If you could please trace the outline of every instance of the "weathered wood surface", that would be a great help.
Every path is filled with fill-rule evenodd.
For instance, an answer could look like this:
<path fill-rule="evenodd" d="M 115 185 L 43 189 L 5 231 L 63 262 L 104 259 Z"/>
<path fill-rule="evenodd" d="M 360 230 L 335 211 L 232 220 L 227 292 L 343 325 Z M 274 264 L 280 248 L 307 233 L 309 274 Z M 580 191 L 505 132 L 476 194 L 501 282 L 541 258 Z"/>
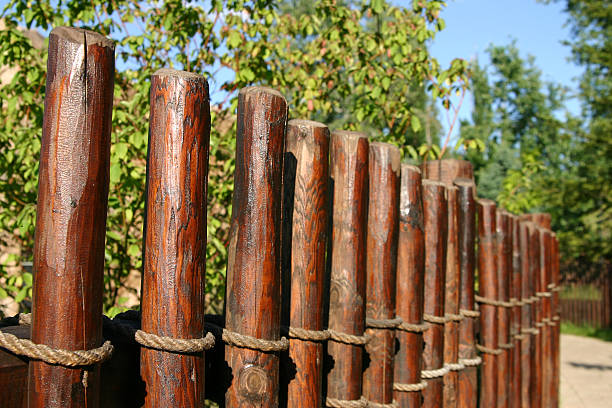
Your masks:
<path fill-rule="evenodd" d="M 553 372 L 555 375 L 553 386 L 552 405 L 555 408 L 559 406 L 560 366 L 560 316 L 561 312 L 560 307 L 560 300 L 559 291 L 555 290 L 553 293 L 552 302 L 552 311 L 555 325 L 553 328 L 553 344 L 552 348 L 553 356 Z M 558 288 L 560 284 L 560 263 L 559 242 L 557 236 L 553 232 L 552 257 L 552 281 L 556 288 Z"/>
<path fill-rule="evenodd" d="M 369 145 L 369 196 L 367 230 L 366 308 L 366 318 L 378 320 L 394 319 L 396 307 L 396 275 L 398 240 L 400 164 L 401 156 L 398 147 L 386 143 L 374 142 Z M 395 351 L 395 330 L 374 328 L 368 325 L 366 333 L 370 340 L 366 346 L 368 364 L 364 366 L 363 383 L 363 396 L 369 401 L 381 404 L 390 404 L 393 400 L 393 362 Z"/>
<path fill-rule="evenodd" d="M 498 294 L 497 271 L 496 206 L 493 201 L 482 199 L 478 201 L 478 226 L 479 248 L 478 256 L 479 286 L 479 296 L 490 299 L 497 299 Z M 483 353 L 482 357 L 479 406 L 484 407 L 494 407 L 497 403 L 497 386 L 498 372 L 496 356 L 488 353 Z M 489 304 L 480 304 L 480 344 L 490 349 L 498 349 L 498 318 L 497 307 Z"/>
<path fill-rule="evenodd" d="M 459 255 L 458 232 L 458 189 L 454 185 L 448 184 L 446 188 L 447 198 L 447 220 L 446 268 L 445 279 L 445 304 L 444 309 L 446 317 L 455 317 L 459 316 L 459 293 L 461 277 L 461 273 Z M 444 364 L 458 364 L 459 334 L 459 322 L 451 319 L 445 323 L 444 356 Z M 452 370 L 443 377 L 444 389 L 444 407 L 452 408 L 457 407 L 458 399 L 458 371 Z"/>
<path fill-rule="evenodd" d="M 369 144 L 365 135 L 359 132 L 343 131 L 334 131 L 331 138 L 330 155 L 330 162 L 333 187 L 332 232 L 330 284 L 329 328 L 342 333 L 360 336 L 364 334 L 365 324 L 366 266 L 366 235 L 368 200 L 368 166 Z M 358 400 L 362 395 L 362 368 L 363 346 L 329 341 L 328 345 L 329 365 L 330 369 L 327 378 L 327 397 L 342 400 Z"/>
<path fill-rule="evenodd" d="M 475 187 L 473 181 L 461 178 L 455 180 L 454 184 L 458 189 L 458 239 L 460 274 L 460 310 L 475 311 L 474 292 L 475 248 L 476 225 L 475 214 L 476 214 Z M 473 366 L 465 368 L 458 373 L 459 390 L 458 407 L 463 408 L 471 408 L 477 405 L 478 390 L 477 377 L 477 367 Z M 475 344 L 475 326 L 478 320 L 465 316 L 459 325 L 459 341 L 458 358 L 463 359 L 474 359 L 477 355 Z"/>
<path fill-rule="evenodd" d="M 324 316 L 325 262 L 329 215 L 328 195 L 330 131 L 321 123 L 304 120 L 292 120 L 288 122 L 284 162 L 283 195 L 283 233 L 282 244 L 283 252 L 282 281 L 283 302 L 289 300 L 288 310 L 282 309 L 283 324 L 293 327 L 319 331 L 324 328 Z M 319 408 L 325 406 L 322 397 L 324 343 L 291 338 L 288 359 L 283 365 L 285 371 L 281 372 L 281 401 L 286 391 L 287 407 Z"/>
<path fill-rule="evenodd" d="M 554 381 L 552 369 L 553 364 L 552 357 L 552 327 L 548 324 L 552 321 L 551 306 L 551 296 L 544 296 L 541 300 L 543 321 L 545 323 L 541 329 L 542 333 L 541 339 L 542 343 L 542 407 L 548 407 L 552 406 L 552 385 Z M 542 292 L 549 293 L 548 285 L 551 283 L 551 238 L 549 229 L 540 228 L 541 262 L 540 276 Z"/>
<path fill-rule="evenodd" d="M 436 317 L 444 317 L 446 254 L 446 247 L 448 208 L 445 185 L 443 183 L 424 179 L 422 188 L 425 234 L 425 270 L 424 293 L 424 313 Z M 430 323 L 430 328 L 424 333 L 423 370 L 436 370 L 444 367 L 444 324 Z M 422 391 L 423 397 L 423 407 L 441 407 L 443 403 L 443 377 L 427 379 L 428 386 Z"/>
<path fill-rule="evenodd" d="M 206 208 L 210 119 L 208 84 L 202 76 L 182 71 L 162 69 L 151 76 L 150 102 L 151 106 L 147 174 L 146 225 L 141 307 L 143 331 L 161 336 L 182 339 L 204 338 L 207 213 Z M 141 375 L 146 384 L 145 407 L 190 407 L 204 405 L 204 353 L 192 354 L 180 354 L 143 347 L 141 351 Z"/>
<path fill-rule="evenodd" d="M 510 343 L 510 309 L 506 307 L 498 307 L 497 311 L 498 317 L 498 347 L 502 349 L 501 353 L 497 358 L 498 377 L 497 384 L 497 408 L 508 408 L 510 376 L 510 350 L 506 348 Z M 508 220 L 508 215 L 504 210 L 498 209 L 496 213 L 497 251 L 497 299 L 505 302 L 509 302 L 510 284 L 510 272 L 509 257 L 511 248 L 509 247 L 510 239 Z"/>
<path fill-rule="evenodd" d="M 263 87 L 243 88 L 239 93 L 238 106 L 236 152 L 236 164 L 229 247 L 228 252 L 227 282 L 225 312 L 226 316 L 225 327 L 230 331 L 266 340 L 278 340 L 280 336 L 280 272 L 281 256 L 280 247 L 281 231 L 282 169 L 287 111 L 286 99 L 279 92 Z M 232 380 L 226 394 L 226 407 L 246 406 L 273 407 L 278 406 L 279 373 L 279 353 L 262 351 L 225 345 L 225 358 L 231 370 Z"/>
<path fill-rule="evenodd" d="M 102 344 L 102 310 L 105 233 L 109 176 L 110 139 L 114 78 L 114 45 L 112 41 L 94 32 L 74 28 L 60 27 L 52 31 L 49 38 L 48 67 L 41 147 L 34 261 L 36 276 L 34 283 L 32 341 L 55 348 L 81 350 L 97 348 Z M 99 407 L 99 367 L 88 367 L 87 389 L 83 383 L 84 369 L 59 366 L 37 361 L 29 365 L 29 407 Z"/>
<path fill-rule="evenodd" d="M 517 216 L 510 215 L 510 228 L 512 232 L 512 276 L 510 289 L 511 289 L 510 295 L 517 305 L 512 308 L 511 331 L 512 339 L 514 346 L 512 350 L 512 374 L 510 386 L 510 406 L 514 408 L 522 407 L 521 376 L 522 378 L 521 367 L 521 340 L 522 313 L 520 303 L 522 296 L 522 282 L 521 267 L 519 231 L 519 221 Z"/>
<path fill-rule="evenodd" d="M 456 159 L 444 159 L 442 160 L 428 160 L 421 165 L 421 169 L 423 173 L 423 178 L 426 179 L 441 181 L 445 183 L 453 183 L 456 178 L 464 178 L 472 180 L 474 179 L 472 164 L 468 161 Z"/>
<path fill-rule="evenodd" d="M 531 338 L 533 343 L 531 352 L 532 360 L 531 373 L 532 379 L 531 384 L 531 406 L 537 408 L 542 407 L 542 357 L 541 340 L 542 332 L 540 327 L 542 319 L 541 301 L 532 302 L 532 315 L 533 327 L 538 328 L 539 332 Z M 528 227 L 529 231 L 529 264 L 530 268 L 529 273 L 530 285 L 533 289 L 532 296 L 541 291 L 540 276 L 540 255 L 539 232 L 538 228 L 534 223 L 530 223 Z"/>
<path fill-rule="evenodd" d="M 529 231 L 528 229 L 529 221 L 519 219 L 519 239 L 520 261 L 521 285 L 521 299 L 526 300 L 533 296 L 532 280 L 530 278 L 530 260 Z M 530 407 L 530 396 L 532 384 L 532 372 L 531 374 L 532 359 L 533 335 L 523 331 L 523 338 L 521 342 L 521 407 Z M 534 323 L 532 317 L 532 304 L 526 301 L 521 308 L 521 329 L 530 329 L 534 327 Z"/>
<path fill-rule="evenodd" d="M 425 255 L 421 172 L 417 167 L 409 165 L 401 165 L 401 178 L 399 212 L 399 227 L 397 273 L 396 286 L 396 315 L 405 322 L 413 324 L 422 324 L 424 301 L 424 277 Z M 401 384 L 418 384 L 421 380 L 423 340 L 423 333 L 400 331 L 395 331 L 399 347 L 395 357 L 394 382 Z M 394 391 L 394 398 L 400 407 L 408 407 L 420 408 L 422 401 L 421 392 L 406 392 Z"/>

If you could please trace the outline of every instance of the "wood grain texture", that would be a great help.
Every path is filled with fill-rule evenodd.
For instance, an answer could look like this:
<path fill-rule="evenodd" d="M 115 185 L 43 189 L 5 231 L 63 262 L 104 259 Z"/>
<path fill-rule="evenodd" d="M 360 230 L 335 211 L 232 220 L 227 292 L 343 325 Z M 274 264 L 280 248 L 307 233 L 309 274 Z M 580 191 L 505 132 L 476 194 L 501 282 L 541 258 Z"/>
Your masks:
<path fill-rule="evenodd" d="M 547 324 L 541 328 L 542 332 L 541 340 L 542 344 L 542 406 L 547 407 L 552 406 L 552 386 L 553 382 L 552 363 L 552 327 Z M 551 251 L 550 244 L 551 240 L 550 231 L 544 228 L 540 228 L 540 260 L 541 264 L 540 271 L 540 277 L 542 292 L 549 292 L 548 286 L 551 282 L 551 263 L 550 259 Z M 543 321 L 550 322 L 552 317 L 551 310 L 551 297 L 543 297 L 541 302 Z"/>
<path fill-rule="evenodd" d="M 329 317 L 329 328 L 344 333 L 360 336 L 364 334 L 365 324 L 366 270 L 366 242 L 368 195 L 368 168 L 369 144 L 365 135 L 359 132 L 343 131 L 334 131 L 331 138 L 330 161 L 333 186 L 333 195 Z M 344 400 L 358 400 L 362 394 L 362 369 L 363 347 L 335 342 L 328 342 L 329 369 L 327 377 L 327 397 Z"/>
<path fill-rule="evenodd" d="M 529 232 L 528 227 L 531 222 L 519 219 L 519 238 L 521 287 L 521 299 L 529 299 L 532 295 L 532 291 L 531 280 L 529 276 L 530 268 L 530 259 Z M 532 384 L 532 379 L 531 366 L 533 357 L 531 353 L 534 335 L 526 334 L 521 342 L 521 378 L 520 382 L 521 386 L 521 407 L 526 408 L 530 407 L 530 396 Z M 521 325 L 522 329 L 526 329 L 534 327 L 532 317 L 532 303 L 525 302 L 521 308 Z"/>
<path fill-rule="evenodd" d="M 225 314 L 225 328 L 231 331 L 265 340 L 278 340 L 280 336 L 280 297 L 282 170 L 287 112 L 287 102 L 279 92 L 263 87 L 243 88 L 239 93 L 238 106 L 236 150 L 236 165 L 228 257 Z M 279 352 L 269 353 L 226 345 L 225 350 L 226 360 L 231 370 L 232 380 L 226 394 L 225 402 L 227 407 L 249 406 L 274 407 L 278 405 L 279 370 Z"/>
<path fill-rule="evenodd" d="M 111 119 L 114 79 L 114 45 L 112 41 L 94 32 L 78 29 L 62 27 L 52 30 L 49 39 L 48 65 L 40 160 L 34 263 L 36 278 L 34 282 L 32 341 L 53 347 L 73 350 L 92 349 L 100 346 L 102 339 L 102 308 L 105 234 L 108 192 Z M 29 366 L 29 407 L 99 407 L 99 367 L 88 367 L 88 388 L 82 386 L 83 368 L 67 368 L 36 361 Z"/>
<path fill-rule="evenodd" d="M 367 230 L 366 306 L 366 317 L 374 319 L 394 319 L 396 311 L 396 275 L 398 243 L 400 183 L 400 152 L 397 147 L 386 143 L 374 142 L 369 145 L 369 196 Z M 371 339 L 366 346 L 369 364 L 364 367 L 363 382 L 363 395 L 370 402 L 388 404 L 393 401 L 393 362 L 395 351 L 395 330 L 367 328 L 366 333 Z"/>
<path fill-rule="evenodd" d="M 478 202 L 478 227 L 479 249 L 478 253 L 479 289 L 479 296 L 491 299 L 498 299 L 497 267 L 496 208 L 495 202 L 481 198 Z M 481 378 L 479 392 L 479 407 L 494 407 L 497 403 L 497 382 L 498 376 L 497 359 L 494 354 L 482 353 Z M 486 304 L 480 304 L 480 344 L 488 348 L 494 349 L 498 348 L 498 307 Z"/>
<path fill-rule="evenodd" d="M 475 187 L 471 179 L 456 179 L 454 183 L 458 190 L 458 212 L 457 221 L 460 275 L 459 304 L 461 310 L 475 310 L 474 291 L 475 258 L 476 214 Z M 477 367 L 468 367 L 458 372 L 458 383 L 459 389 L 457 406 L 463 408 L 469 408 L 477 406 Z M 462 359 L 474 359 L 477 355 L 475 344 L 475 331 L 476 319 L 466 317 L 459 323 L 459 340 L 458 357 Z"/>
<path fill-rule="evenodd" d="M 406 322 L 416 324 L 422 324 L 424 301 L 424 271 L 425 261 L 424 228 L 422 197 L 422 185 L 421 172 L 417 167 L 409 165 L 401 165 L 399 216 L 398 258 L 397 265 L 396 294 L 396 315 Z M 396 331 L 396 336 L 398 340 L 398 350 L 395 357 L 394 382 L 404 384 L 415 384 L 420 382 L 421 377 L 423 342 L 423 333 Z M 394 391 L 394 398 L 400 407 L 410 407 L 419 408 L 422 403 L 422 392 L 402 392 Z"/>
<path fill-rule="evenodd" d="M 518 408 L 522 406 L 521 379 L 522 375 L 521 370 L 521 342 L 520 337 L 515 337 L 521 333 L 522 308 L 518 304 L 510 310 L 512 315 L 511 322 L 511 334 L 514 347 L 511 351 L 512 359 L 512 366 L 511 370 L 512 374 L 510 381 L 510 408 Z M 510 228 L 512 235 L 512 267 L 510 291 L 511 298 L 519 301 L 522 297 L 521 290 L 522 286 L 520 254 L 519 225 L 518 217 L 514 215 L 510 215 Z"/>
<path fill-rule="evenodd" d="M 444 159 L 442 160 L 431 160 L 427 161 L 420 166 L 423 173 L 423 178 L 426 179 L 441 181 L 445 183 L 453 183 L 456 178 L 464 178 L 474 180 L 473 169 L 472 164 L 468 161 L 456 159 Z"/>
<path fill-rule="evenodd" d="M 542 407 L 542 354 L 541 341 L 542 331 L 532 337 L 532 361 L 531 372 L 532 378 L 531 385 L 531 406 L 537 408 Z M 540 255 L 539 232 L 538 228 L 534 223 L 529 223 L 529 264 L 530 268 L 529 272 L 530 286 L 532 288 L 532 296 L 541 291 L 540 274 Z M 532 314 L 533 328 L 542 321 L 541 301 L 532 303 Z"/>
<path fill-rule="evenodd" d="M 328 128 L 321 123 L 303 120 L 292 120 L 288 122 L 285 150 L 283 188 L 283 237 L 282 292 L 291 294 L 283 297 L 284 302 L 289 297 L 289 309 L 282 312 L 282 319 L 285 325 L 310 330 L 322 330 L 324 326 L 325 261 L 329 214 L 328 198 L 330 133 Z M 288 358 L 284 361 L 281 379 L 281 401 L 286 391 L 288 407 L 317 408 L 324 406 L 322 388 L 324 343 L 291 338 Z"/>
<path fill-rule="evenodd" d="M 461 273 L 459 255 L 458 230 L 458 189 L 453 185 L 447 184 L 448 225 L 447 232 L 445 294 L 445 313 L 450 314 L 459 315 L 459 294 L 461 278 Z M 455 321 L 450 321 L 445 324 L 444 357 L 444 364 L 454 364 L 458 363 L 459 340 L 459 322 Z M 453 408 L 457 407 L 458 403 L 458 371 L 451 371 L 443 377 L 444 387 L 444 407 Z"/>
<path fill-rule="evenodd" d="M 150 102 L 151 106 L 147 174 L 146 225 L 141 307 L 143 331 L 161 336 L 184 339 L 202 338 L 205 334 L 204 324 L 207 216 L 206 206 L 210 120 L 208 85 L 203 77 L 188 72 L 163 69 L 154 73 L 151 79 Z M 189 355 L 167 352 L 143 347 L 141 351 L 141 375 L 146 384 L 145 407 L 190 407 L 204 405 L 204 353 Z"/>
<path fill-rule="evenodd" d="M 560 403 L 559 399 L 560 373 L 560 319 L 561 309 L 559 292 L 554 290 L 552 300 L 552 310 L 556 325 L 554 327 L 552 353 L 553 351 L 553 371 L 554 381 L 553 386 L 552 405 L 554 408 L 558 407 Z M 559 241 L 556 235 L 553 232 L 552 257 L 552 280 L 557 288 L 560 284 L 560 264 Z"/>
<path fill-rule="evenodd" d="M 424 313 L 440 317 L 444 316 L 446 255 L 448 212 L 448 208 L 445 185 L 443 183 L 429 180 L 423 180 L 423 201 L 425 236 L 425 269 L 424 292 Z M 430 324 L 430 328 L 424 333 L 423 369 L 428 370 L 441 369 L 444 365 L 444 324 Z M 423 406 L 432 408 L 443 406 L 443 377 L 436 378 L 427 380 L 428 386 L 423 391 Z"/>
<path fill-rule="evenodd" d="M 497 276 L 498 294 L 497 299 L 508 303 L 510 296 L 510 266 L 509 262 L 511 253 L 509 228 L 508 221 L 508 215 L 504 210 L 498 209 L 496 213 L 496 228 L 497 238 L 496 242 L 497 254 Z M 497 358 L 498 377 L 497 384 L 497 408 L 507 408 L 509 399 L 510 369 L 510 356 L 511 350 L 503 349 L 502 353 Z M 505 307 L 498 307 L 498 344 L 505 345 L 510 344 L 510 309 Z"/>

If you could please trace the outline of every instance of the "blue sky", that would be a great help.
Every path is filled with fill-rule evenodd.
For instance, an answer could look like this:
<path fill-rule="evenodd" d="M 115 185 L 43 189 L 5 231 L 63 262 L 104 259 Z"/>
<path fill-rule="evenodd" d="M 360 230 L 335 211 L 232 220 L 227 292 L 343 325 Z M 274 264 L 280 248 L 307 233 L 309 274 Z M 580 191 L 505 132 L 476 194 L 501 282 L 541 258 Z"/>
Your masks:
<path fill-rule="evenodd" d="M 570 38 L 569 28 L 564 27 L 567 17 L 560 3 L 545 5 L 532 0 L 449 0 L 446 7 L 441 14 L 446 23 L 446 28 L 435 37 L 430 50 L 433 56 L 437 58 L 444 68 L 456 57 L 470 60 L 477 58 L 481 65 L 489 62 L 485 51 L 490 44 L 501 45 L 509 44 L 514 39 L 518 48 L 523 56 L 530 54 L 535 57 L 535 63 L 542 71 L 544 79 L 562 84 L 576 90 L 576 82 L 574 78 L 579 76 L 582 72 L 580 68 L 566 59 L 570 56 L 569 48 L 560 42 Z M 472 96 L 468 95 L 461 109 L 460 118 L 469 118 L 472 108 Z M 574 100 L 567 105 L 572 113 L 579 113 L 578 103 Z M 442 122 L 446 128 L 446 117 L 441 117 Z M 395 4 L 402 4 L 401 0 Z"/>

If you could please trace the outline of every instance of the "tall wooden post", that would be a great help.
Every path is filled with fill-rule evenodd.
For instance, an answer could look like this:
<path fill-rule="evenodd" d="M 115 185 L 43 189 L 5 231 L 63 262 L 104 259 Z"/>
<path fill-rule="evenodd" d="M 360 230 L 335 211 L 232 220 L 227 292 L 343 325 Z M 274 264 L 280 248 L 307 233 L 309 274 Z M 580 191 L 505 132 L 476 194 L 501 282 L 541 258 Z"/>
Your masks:
<path fill-rule="evenodd" d="M 550 242 L 551 240 L 550 231 L 542 228 L 540 232 L 541 258 L 541 267 L 540 272 L 542 303 L 543 322 L 542 331 L 542 358 L 543 380 L 542 405 L 547 408 L 552 405 L 552 387 L 553 381 L 551 340 L 552 342 L 552 328 L 550 324 L 552 322 L 551 305 L 551 297 L 549 289 L 549 285 L 551 282 Z"/>
<path fill-rule="evenodd" d="M 459 362 L 465 365 L 464 369 L 459 372 L 458 380 L 459 384 L 458 403 L 459 408 L 470 408 L 477 405 L 477 371 L 478 359 L 475 344 L 475 325 L 478 314 L 475 310 L 474 293 L 475 247 L 476 224 L 475 215 L 476 211 L 475 194 L 475 187 L 473 181 L 468 179 L 457 179 L 454 183 L 458 190 L 458 239 L 460 266 L 460 314 L 464 317 L 459 326 L 459 348 L 458 352 Z"/>
<path fill-rule="evenodd" d="M 261 87 L 243 88 L 239 94 L 238 104 L 235 181 L 228 255 L 225 326 L 228 331 L 265 340 L 277 340 L 280 335 L 280 272 L 281 205 L 282 195 L 281 187 L 287 107 L 284 97 L 276 91 Z M 267 352 L 228 344 L 225 348 L 225 356 L 232 373 L 232 382 L 226 393 L 226 407 L 236 407 L 246 405 L 256 405 L 260 407 L 274 407 L 278 405 L 279 369 L 279 352 Z"/>
<path fill-rule="evenodd" d="M 519 220 L 519 238 L 521 285 L 521 299 L 523 303 L 521 307 L 521 333 L 523 337 L 521 341 L 521 407 L 527 408 L 531 406 L 531 391 L 533 380 L 531 369 L 533 356 L 531 352 L 534 343 L 533 338 L 534 323 L 532 317 L 532 305 L 531 296 L 533 296 L 532 291 L 530 275 L 530 253 L 528 221 L 524 220 Z"/>
<path fill-rule="evenodd" d="M 539 233 L 538 229 L 534 223 L 529 223 L 529 260 L 530 268 L 529 275 L 532 298 L 536 299 L 532 305 L 532 319 L 534 327 L 539 331 L 532 338 L 533 345 L 532 348 L 532 360 L 531 373 L 532 377 L 531 396 L 531 406 L 535 408 L 542 407 L 542 358 L 541 339 L 542 333 L 541 329 L 542 325 L 542 315 L 540 298 L 534 295 L 541 290 L 540 279 L 540 256 Z"/>
<path fill-rule="evenodd" d="M 333 221 L 330 286 L 329 329 L 336 332 L 356 336 L 363 336 L 365 327 L 366 265 L 366 237 L 368 194 L 368 166 L 369 144 L 364 133 L 345 131 L 333 131 L 331 139 L 331 171 L 333 183 L 333 204 L 332 217 Z M 363 345 L 329 341 L 328 346 L 331 369 L 327 377 L 327 398 L 330 402 L 335 400 L 346 401 L 360 400 L 362 393 L 362 367 Z"/>
<path fill-rule="evenodd" d="M 473 168 L 470 162 L 464 160 L 454 159 L 445 159 L 441 160 L 428 160 L 422 164 L 423 178 L 432 180 L 441 181 L 445 183 L 453 183 L 456 178 L 463 178 L 471 180 L 474 180 Z"/>
<path fill-rule="evenodd" d="M 520 250 L 519 227 L 518 216 L 510 215 L 510 228 L 512 236 L 512 276 L 510 289 L 511 301 L 514 305 L 511 312 L 512 316 L 511 323 L 511 337 L 514 347 L 511 351 L 512 353 L 512 374 L 510 386 L 510 406 L 513 408 L 518 408 L 522 406 L 521 380 L 522 375 L 521 370 L 521 340 L 523 336 L 521 333 L 521 323 L 522 317 L 521 312 L 522 284 Z"/>
<path fill-rule="evenodd" d="M 423 351 L 424 369 L 423 377 L 427 379 L 428 386 L 423 391 L 423 407 L 441 407 L 443 403 L 444 349 L 444 320 L 446 249 L 446 244 L 448 213 L 448 208 L 445 185 L 443 183 L 429 180 L 423 180 L 423 197 L 425 236 L 425 260 L 424 319 L 430 323 L 430 327 L 424 334 L 425 347 Z M 424 373 L 432 373 L 426 376 Z"/>
<path fill-rule="evenodd" d="M 497 299 L 498 289 L 497 281 L 496 240 L 496 207 L 494 201 L 482 199 L 478 201 L 478 223 L 479 245 L 478 261 L 479 281 L 479 296 L 486 299 Z M 480 390 L 480 407 L 492 407 L 497 405 L 497 382 L 498 376 L 497 359 L 495 353 L 498 348 L 498 315 L 496 306 L 481 302 L 480 309 L 480 343 L 483 347 L 481 375 Z"/>
<path fill-rule="evenodd" d="M 445 324 L 444 355 L 444 363 L 451 370 L 443 377 L 444 385 L 444 407 L 457 407 L 458 401 L 458 372 L 462 366 L 458 363 L 459 341 L 459 322 L 463 319 L 459 313 L 459 292 L 461 277 L 461 272 L 459 260 L 458 227 L 458 188 L 448 183 L 447 190 L 448 218 L 446 258 L 445 301 L 445 315 L 448 320 Z"/>
<path fill-rule="evenodd" d="M 401 165 L 401 179 L 399 213 L 398 260 L 397 264 L 396 315 L 410 325 L 414 325 L 412 330 L 406 326 L 396 332 L 399 348 L 395 358 L 394 377 L 394 398 L 400 407 L 420 407 L 422 400 L 419 384 L 424 384 L 421 379 L 423 340 L 423 332 L 417 329 L 427 327 L 423 325 L 424 289 L 424 274 L 425 256 L 421 174 L 420 170 L 416 167 L 408 165 Z"/>
<path fill-rule="evenodd" d="M 142 331 L 160 336 L 183 339 L 203 338 L 205 334 L 204 323 L 207 213 L 206 208 L 210 115 L 208 85 L 203 77 L 188 72 L 163 69 L 152 75 L 150 97 L 151 105 L 149 151 L 147 175 L 147 192 L 144 270 L 142 288 Z M 143 347 L 141 351 L 141 374 L 146 386 L 145 407 L 188 407 L 204 405 L 204 354 L 179 354 Z"/>
<path fill-rule="evenodd" d="M 510 360 L 509 356 L 511 347 L 510 338 L 510 308 L 503 306 L 498 306 L 498 348 L 502 351 L 497 358 L 498 377 L 497 390 L 497 407 L 502 408 L 508 408 L 510 367 Z M 505 303 L 509 302 L 510 284 L 509 280 L 510 276 L 509 271 L 509 238 L 508 215 L 505 211 L 498 209 L 496 215 L 497 247 L 497 268 L 498 300 Z"/>
<path fill-rule="evenodd" d="M 292 120 L 288 122 L 285 151 L 283 189 L 284 193 L 283 214 L 283 291 L 290 292 L 290 300 L 288 322 L 290 327 L 314 331 L 322 331 L 324 326 L 323 306 L 325 282 L 325 262 L 329 215 L 328 194 L 329 166 L 329 149 L 330 133 L 328 128 L 321 123 L 303 120 Z M 281 382 L 285 378 L 287 382 L 287 405 L 291 407 L 308 407 L 319 408 L 324 406 L 322 390 L 324 342 L 294 337 L 290 339 L 289 360 L 294 366 L 289 370 L 290 363 L 285 366 L 286 370 L 281 377 Z"/>
<path fill-rule="evenodd" d="M 560 357 L 559 353 L 560 341 L 560 314 L 559 287 L 560 283 L 559 260 L 559 246 L 556 234 L 552 233 L 552 250 L 551 255 L 552 269 L 551 267 L 553 289 L 552 287 L 552 321 L 553 325 L 552 342 L 553 365 L 552 374 L 553 378 L 552 399 L 552 406 L 555 408 L 559 406 L 559 394 L 560 372 Z"/>
<path fill-rule="evenodd" d="M 102 340 L 102 315 L 104 251 L 109 175 L 110 138 L 114 80 L 114 45 L 112 41 L 94 32 L 75 28 L 59 27 L 51 31 L 49 38 L 48 66 L 40 159 L 34 263 L 35 276 L 33 299 L 32 342 L 60 349 L 81 350 L 100 347 Z M 69 368 L 32 360 L 29 365 L 29 407 L 99 407 L 99 367 Z"/>
<path fill-rule="evenodd" d="M 389 322 L 395 318 L 397 250 L 398 240 L 400 163 L 401 158 L 399 149 L 391 144 L 375 142 L 369 145 L 369 205 L 367 231 L 366 325 L 369 341 L 365 348 L 369 356 L 369 364 L 364 368 L 363 381 L 363 396 L 370 402 L 377 404 L 391 404 L 393 400 L 393 360 L 395 352 L 395 327 Z"/>

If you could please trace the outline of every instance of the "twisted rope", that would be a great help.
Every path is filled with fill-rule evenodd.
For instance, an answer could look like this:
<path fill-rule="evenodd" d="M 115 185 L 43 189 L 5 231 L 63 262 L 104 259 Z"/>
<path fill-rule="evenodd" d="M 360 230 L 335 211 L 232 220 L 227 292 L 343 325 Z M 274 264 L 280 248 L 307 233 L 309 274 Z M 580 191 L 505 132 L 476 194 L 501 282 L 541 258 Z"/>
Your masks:
<path fill-rule="evenodd" d="M 444 376 L 445 375 L 450 371 L 448 367 L 449 366 L 444 365 L 443 367 L 437 369 L 427 370 L 422 370 L 421 374 L 421 378 L 424 379 L 432 379 Z"/>
<path fill-rule="evenodd" d="M 544 297 L 548 298 L 552 296 L 552 293 L 550 292 L 536 292 L 536 297 L 540 297 L 544 298 Z"/>
<path fill-rule="evenodd" d="M 368 328 L 381 329 L 396 329 L 403 321 L 401 318 L 397 317 L 392 319 L 382 319 L 366 318 L 366 325 Z"/>
<path fill-rule="evenodd" d="M 471 359 L 466 359 L 462 358 L 458 361 L 466 367 L 474 367 L 480 365 L 482 362 L 482 358 L 479 356 L 476 357 Z"/>
<path fill-rule="evenodd" d="M 507 350 L 515 348 L 513 343 L 500 343 L 499 345 L 498 343 L 498 348 L 503 350 Z"/>
<path fill-rule="evenodd" d="M 477 295 L 474 296 L 475 300 L 480 303 L 499 307 L 505 307 L 507 308 L 515 306 L 513 302 L 509 302 L 498 300 L 488 298 Z"/>
<path fill-rule="evenodd" d="M 559 315 L 556 315 L 551 319 L 555 321 L 560 321 L 561 317 Z"/>
<path fill-rule="evenodd" d="M 330 334 L 330 340 L 346 344 L 363 346 L 368 343 L 369 337 L 364 335 L 362 336 L 348 334 L 340 332 L 331 329 L 327 329 Z"/>
<path fill-rule="evenodd" d="M 539 334 L 539 330 L 537 328 L 533 328 L 533 327 L 531 328 L 525 328 L 521 329 L 521 333 L 524 334 L 530 334 L 535 335 Z"/>
<path fill-rule="evenodd" d="M 460 360 L 456 363 L 446 363 L 443 365 L 449 369 L 449 371 L 459 371 L 463 370 L 466 366 Z"/>
<path fill-rule="evenodd" d="M 446 316 L 437 316 L 429 314 L 424 314 L 423 316 L 423 320 L 430 323 L 439 324 L 444 324 L 448 322 L 449 321 Z"/>
<path fill-rule="evenodd" d="M 367 408 L 369 402 L 363 397 L 357 400 L 344 400 L 327 397 L 326 400 L 326 406 L 333 408 Z"/>
<path fill-rule="evenodd" d="M 541 328 L 546 326 L 546 323 L 540 322 L 536 322 L 535 325 L 536 328 Z"/>
<path fill-rule="evenodd" d="M 460 312 L 461 315 L 467 318 L 476 318 L 480 317 L 480 311 L 476 310 L 461 309 Z"/>
<path fill-rule="evenodd" d="M 204 338 L 188 339 L 181 339 L 164 336 L 161 336 L 145 332 L 141 330 L 137 330 L 134 336 L 135 340 L 142 346 L 159 350 L 177 353 L 199 353 L 205 350 L 211 349 L 215 344 L 215 339 L 213 334 L 209 332 Z"/>
<path fill-rule="evenodd" d="M 481 352 L 487 354 L 495 355 L 499 355 L 504 351 L 500 349 L 495 349 L 484 346 L 485 345 L 476 344 L 476 348 Z"/>
<path fill-rule="evenodd" d="M 396 328 L 399 330 L 416 333 L 422 333 L 429 329 L 429 325 L 425 323 L 420 324 L 416 324 L 410 323 L 404 321 Z"/>
<path fill-rule="evenodd" d="M 449 322 L 452 321 L 458 322 L 462 321 L 464 317 L 460 314 L 447 313 L 446 312 L 445 317 Z"/>
<path fill-rule="evenodd" d="M 513 338 L 519 340 L 523 340 L 527 338 L 528 337 L 524 334 L 521 334 L 517 333 L 513 335 Z"/>
<path fill-rule="evenodd" d="M 330 339 L 330 332 L 327 330 L 323 330 L 319 331 L 315 330 L 311 330 L 295 327 L 288 327 L 288 336 L 291 338 L 295 338 L 300 340 L 309 341 L 325 341 Z"/>
<path fill-rule="evenodd" d="M 289 349 L 289 342 L 284 336 L 279 340 L 265 340 L 227 330 L 224 327 L 222 333 L 222 338 L 225 343 L 232 346 L 252 349 L 266 352 L 283 351 Z"/>
<path fill-rule="evenodd" d="M 414 384 L 393 383 L 393 389 L 394 391 L 405 392 L 417 392 L 422 390 L 426 388 L 428 384 L 426 381 L 422 380 L 418 383 Z"/>

